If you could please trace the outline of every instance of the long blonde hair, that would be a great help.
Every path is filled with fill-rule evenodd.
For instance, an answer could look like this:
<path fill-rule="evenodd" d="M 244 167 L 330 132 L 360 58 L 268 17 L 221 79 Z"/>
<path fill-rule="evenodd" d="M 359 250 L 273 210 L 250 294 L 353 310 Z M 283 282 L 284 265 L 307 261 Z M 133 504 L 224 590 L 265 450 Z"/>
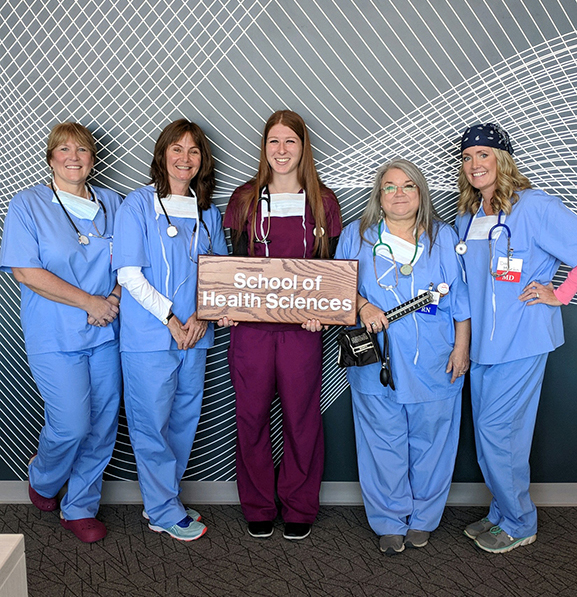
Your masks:
<path fill-rule="evenodd" d="M 509 152 L 500 149 L 489 147 L 495 154 L 497 163 L 497 174 L 494 194 L 490 201 L 494 214 L 502 211 L 507 215 L 511 213 L 512 207 L 519 199 L 517 191 L 533 188 L 530 182 L 519 170 L 514 159 Z M 461 162 L 458 183 L 460 195 L 457 207 L 460 215 L 468 212 L 474 215 L 477 211 L 481 202 L 481 196 L 479 190 L 472 186 L 465 175 L 463 168 L 463 162 Z"/>

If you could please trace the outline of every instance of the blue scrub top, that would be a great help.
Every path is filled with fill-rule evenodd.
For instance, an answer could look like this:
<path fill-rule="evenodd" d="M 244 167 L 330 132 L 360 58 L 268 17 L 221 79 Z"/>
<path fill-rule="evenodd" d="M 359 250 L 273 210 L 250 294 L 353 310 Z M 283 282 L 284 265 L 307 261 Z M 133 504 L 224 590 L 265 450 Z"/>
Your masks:
<path fill-rule="evenodd" d="M 155 289 L 173 302 L 172 311 L 183 324 L 196 310 L 197 264 L 191 260 L 190 255 L 196 260 L 194 252 L 195 240 L 191 237 L 197 220 L 189 218 L 170 217 L 170 222 L 178 228 L 178 235 L 172 238 L 167 235 L 168 222 L 164 214 L 156 214 L 154 206 L 154 187 L 150 185 L 129 193 L 118 212 L 115 227 L 115 248 L 112 267 L 116 270 L 122 267 L 133 266 L 141 267 L 143 275 Z M 129 292 L 122 292 L 121 311 L 120 351 L 143 352 L 177 349 L 177 345 L 167 327 L 133 298 Z M 203 212 L 203 220 L 209 230 L 214 254 L 228 255 L 219 209 L 213 205 Z M 198 254 L 205 254 L 209 248 L 209 240 L 204 226 L 199 224 Z M 195 348 L 210 348 L 214 341 L 213 324 L 209 324 L 206 334 L 196 343 Z"/>
<path fill-rule="evenodd" d="M 378 241 L 377 226 L 370 227 L 365 233 L 366 242 L 360 243 L 359 220 L 346 227 L 341 235 L 335 258 L 340 259 L 359 259 L 358 293 L 383 310 L 387 311 L 416 296 L 419 290 L 427 290 L 432 282 L 434 291 L 442 281 L 450 286 L 449 294 L 441 298 L 435 315 L 418 312 L 391 323 L 388 333 L 392 372 L 396 390 L 383 387 L 379 380 L 380 363 L 361 367 L 351 367 L 347 369 L 348 381 L 355 390 L 367 394 L 382 395 L 395 402 L 403 404 L 427 402 L 452 398 L 460 394 L 463 383 L 463 377 L 458 378 L 454 384 L 450 384 L 451 374 L 445 372 L 450 354 L 454 346 L 455 334 L 454 321 L 464 321 L 470 317 L 468 295 L 461 263 L 454 250 L 457 239 L 451 227 L 443 223 L 436 223 L 437 235 L 432 250 L 429 255 L 430 241 L 424 232 L 419 239 L 419 244 L 424 246 L 424 251 L 414 265 L 412 274 L 406 277 L 399 272 L 398 286 L 391 291 L 378 286 L 373 263 L 373 245 Z M 395 284 L 395 274 L 392 270 L 380 283 L 391 285 Z M 378 336 L 382 348 L 383 334 L 379 332 Z"/>
<path fill-rule="evenodd" d="M 106 210 L 106 218 L 101 207 L 93 222 L 70 215 L 81 233 L 90 237 L 89 245 L 80 245 L 77 235 L 60 204 L 53 202 L 54 194 L 48 186 L 42 184 L 18 193 L 11 201 L 5 222 L 0 257 L 0 270 L 10 272 L 13 267 L 46 269 L 60 278 L 92 295 L 109 296 L 116 284 L 116 275 L 111 268 L 112 238 L 115 213 L 121 202 L 120 196 L 112 191 L 92 186 L 93 191 Z M 38 354 L 58 351 L 69 352 L 95 347 L 118 337 L 118 320 L 105 327 L 96 327 L 87 323 L 87 314 L 84 310 L 47 299 L 20 283 L 22 297 L 21 306 L 21 318 L 27 354 Z M 94 236 L 97 232 L 94 225 L 105 238 Z"/>
<path fill-rule="evenodd" d="M 562 321 L 560 308 L 542 304 L 530 305 L 517 299 L 529 282 L 536 281 L 545 285 L 551 282 L 561 261 L 573 268 L 577 263 L 577 215 L 562 204 L 561 200 L 542 191 L 530 189 L 518 192 L 519 199 L 503 222 L 511 229 L 511 247 L 514 251 L 513 258 L 523 259 L 520 282 L 493 281 L 489 267 L 489 244 L 487 239 L 466 240 L 467 248 L 464 260 L 469 290 L 472 316 L 471 360 L 480 364 L 496 364 L 538 355 L 552 351 L 564 342 Z M 503 231 L 493 245 L 493 271 L 495 271 L 498 257 L 506 257 L 507 235 Z M 465 233 L 471 214 L 456 217 L 456 226 L 461 239 Z M 476 218 L 485 217 L 482 207 Z M 493 308 L 493 292 L 496 300 Z"/>

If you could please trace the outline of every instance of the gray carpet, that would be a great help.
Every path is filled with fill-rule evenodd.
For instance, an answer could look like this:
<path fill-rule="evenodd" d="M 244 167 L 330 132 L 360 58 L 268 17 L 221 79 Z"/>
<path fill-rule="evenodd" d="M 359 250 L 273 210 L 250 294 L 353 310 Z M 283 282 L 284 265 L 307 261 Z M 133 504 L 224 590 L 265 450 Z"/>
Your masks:
<path fill-rule="evenodd" d="M 378 549 L 378 540 L 368 526 L 363 507 L 322 507 L 311 537 L 299 542 L 289 542 L 282 538 L 282 524 L 278 523 L 273 536 L 262 541 L 247 536 L 243 517 L 238 506 L 197 506 L 208 528 L 207 534 L 196 542 L 184 543 L 148 530 L 138 506 L 103 506 L 99 516 L 108 528 L 109 534 L 103 541 L 90 545 L 83 544 L 59 525 L 57 513 L 42 513 L 29 505 L 0 505 L 0 533 L 23 533 L 25 537 L 29 597 L 66 597 L 87 596 L 110 597 L 194 596 L 223 597 L 237 596 L 391 596 L 439 597 L 456 596 L 550 596 L 573 597 L 577 595 L 577 508 L 540 508 L 539 513 L 539 530 L 537 542 L 507 554 L 495 555 L 480 551 L 461 533 L 466 524 L 483 516 L 486 509 L 448 507 L 440 526 L 425 548 L 408 550 L 392 557 L 382 555 Z"/>

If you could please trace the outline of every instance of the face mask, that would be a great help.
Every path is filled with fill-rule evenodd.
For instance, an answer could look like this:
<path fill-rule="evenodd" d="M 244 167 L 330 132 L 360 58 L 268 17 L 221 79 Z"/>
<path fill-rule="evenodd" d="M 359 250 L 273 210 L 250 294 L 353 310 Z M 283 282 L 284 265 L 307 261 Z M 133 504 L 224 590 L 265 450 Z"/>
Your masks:
<path fill-rule="evenodd" d="M 99 204 L 93 201 L 62 191 L 58 190 L 58 196 L 66 209 L 69 212 L 78 218 L 93 221 L 97 214 L 100 208 Z M 57 197 L 53 196 L 52 203 L 58 203 Z"/>
<path fill-rule="evenodd" d="M 169 195 L 161 200 L 169 217 L 186 218 L 198 220 L 198 208 L 196 195 L 191 196 L 193 197 L 174 195 Z M 155 192 L 154 197 L 154 204 L 156 214 L 164 215 L 164 212 Z"/>
<path fill-rule="evenodd" d="M 305 204 L 306 198 L 304 193 L 276 193 L 270 195 L 271 205 L 271 217 L 280 217 L 303 216 L 305 212 Z M 268 205 L 266 201 L 262 201 L 262 216 L 263 218 L 268 216 Z"/>
<path fill-rule="evenodd" d="M 420 243 L 415 256 L 415 245 L 385 231 L 381 233 L 380 239 L 381 243 L 385 243 L 391 247 L 395 261 L 400 265 L 410 263 L 415 264 L 419 259 L 425 247 Z M 377 247 L 376 254 L 384 259 L 391 260 L 391 254 L 388 248 L 381 244 Z"/>

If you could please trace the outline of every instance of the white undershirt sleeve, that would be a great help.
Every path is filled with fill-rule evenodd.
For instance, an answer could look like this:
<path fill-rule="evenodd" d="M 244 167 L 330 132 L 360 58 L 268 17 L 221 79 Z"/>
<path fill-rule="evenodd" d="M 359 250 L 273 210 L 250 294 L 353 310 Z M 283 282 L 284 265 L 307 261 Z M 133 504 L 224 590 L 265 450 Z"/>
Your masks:
<path fill-rule="evenodd" d="M 170 312 L 172 302 L 154 288 L 144 276 L 140 267 L 134 266 L 126 266 L 118 269 L 117 276 L 118 283 L 129 292 L 132 297 L 143 307 L 161 321 L 165 319 Z"/>

